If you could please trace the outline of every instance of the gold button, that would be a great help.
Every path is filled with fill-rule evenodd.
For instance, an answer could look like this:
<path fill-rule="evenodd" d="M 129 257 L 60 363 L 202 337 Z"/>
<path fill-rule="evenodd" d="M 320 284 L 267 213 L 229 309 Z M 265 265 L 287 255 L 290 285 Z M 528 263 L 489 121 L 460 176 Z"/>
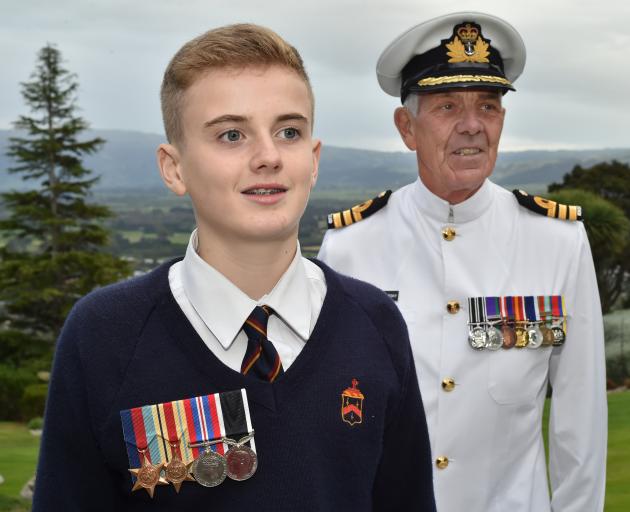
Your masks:
<path fill-rule="evenodd" d="M 455 387 L 455 382 L 453 378 L 448 377 L 443 379 L 442 383 L 442 387 L 444 391 L 448 392 L 452 391 Z"/>
<path fill-rule="evenodd" d="M 443 469 L 447 468 L 449 464 L 449 460 L 448 457 L 444 456 L 440 456 L 436 458 L 436 465 L 439 469 Z"/>
<path fill-rule="evenodd" d="M 442 229 L 442 236 L 445 241 L 451 241 L 455 238 L 456 234 L 456 232 L 454 228 L 450 227 L 446 227 Z"/>
<path fill-rule="evenodd" d="M 458 301 L 452 300 L 447 303 L 447 310 L 450 314 L 454 314 L 458 313 L 460 309 L 460 305 Z"/>

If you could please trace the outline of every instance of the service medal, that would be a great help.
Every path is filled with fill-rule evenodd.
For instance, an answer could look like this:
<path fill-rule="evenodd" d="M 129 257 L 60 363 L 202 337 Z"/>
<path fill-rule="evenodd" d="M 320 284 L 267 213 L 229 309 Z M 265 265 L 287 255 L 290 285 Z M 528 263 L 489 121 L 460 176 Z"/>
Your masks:
<path fill-rule="evenodd" d="M 209 450 L 201 454 L 194 462 L 192 468 L 192 472 L 197 482 L 206 487 L 214 487 L 219 485 L 225 480 L 227 472 L 226 461 L 222 455 L 213 451 Z"/>
<path fill-rule="evenodd" d="M 554 337 L 553 342 L 552 341 L 553 346 L 560 346 L 564 344 L 566 337 L 565 333 L 562 327 L 556 325 L 551 328 Z"/>
<path fill-rule="evenodd" d="M 171 443 L 171 449 L 172 457 L 171 461 L 166 464 L 165 468 L 165 475 L 168 482 L 172 483 L 177 493 L 179 492 L 181 485 L 184 481 L 194 481 L 194 478 L 189 473 L 192 463 L 194 462 L 186 463 L 182 461 L 177 451 L 179 443 Z"/>
<path fill-rule="evenodd" d="M 489 326 L 486 332 L 486 341 L 485 348 L 489 350 L 496 350 L 500 349 L 503 345 L 503 336 L 501 330 L 493 326 Z"/>
<path fill-rule="evenodd" d="M 553 332 L 549 326 L 543 324 L 543 325 L 540 326 L 541 333 L 543 338 L 542 345 L 544 347 L 552 346 L 554 338 Z"/>
<path fill-rule="evenodd" d="M 470 329 L 469 334 L 468 340 L 471 347 L 478 350 L 485 348 L 487 337 L 486 331 L 483 327 L 477 326 Z"/>
<path fill-rule="evenodd" d="M 247 480 L 256 472 L 257 466 L 257 455 L 252 449 L 245 445 L 237 445 L 231 447 L 227 452 L 225 456 L 227 464 L 227 476 L 233 480 L 240 481 Z"/>
<path fill-rule="evenodd" d="M 516 342 L 516 335 L 514 329 L 506 324 L 501 325 L 501 331 L 503 339 L 503 349 L 509 349 L 515 346 Z"/>
<path fill-rule="evenodd" d="M 153 498 L 156 486 L 161 485 L 168 485 L 168 482 L 161 477 L 161 471 L 164 467 L 164 463 L 160 463 L 154 465 L 149 462 L 147 456 L 143 455 L 143 462 L 141 468 L 129 469 L 129 472 L 136 477 L 136 481 L 132 489 L 132 492 L 143 488 L 147 491 L 151 498 Z M 144 450 L 139 450 L 141 454 L 144 454 Z"/>
<path fill-rule="evenodd" d="M 540 347 L 543 342 L 543 334 L 540 329 L 537 325 L 533 324 L 527 328 L 527 337 L 528 341 L 527 348 L 535 349 Z"/>
<path fill-rule="evenodd" d="M 522 348 L 526 347 L 528 343 L 527 334 L 527 330 L 522 325 L 518 325 L 515 329 L 516 342 L 515 345 L 518 348 Z"/>

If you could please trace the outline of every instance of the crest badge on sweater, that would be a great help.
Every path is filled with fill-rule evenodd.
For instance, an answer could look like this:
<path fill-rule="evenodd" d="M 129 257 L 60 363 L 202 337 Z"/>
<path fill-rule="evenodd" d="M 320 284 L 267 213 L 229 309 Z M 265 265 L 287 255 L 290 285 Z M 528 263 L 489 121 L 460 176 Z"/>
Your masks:
<path fill-rule="evenodd" d="M 363 411 L 363 406 L 364 396 L 357 386 L 359 383 L 357 379 L 352 379 L 352 387 L 346 388 L 341 394 L 341 412 L 342 420 L 352 426 L 362 423 Z"/>

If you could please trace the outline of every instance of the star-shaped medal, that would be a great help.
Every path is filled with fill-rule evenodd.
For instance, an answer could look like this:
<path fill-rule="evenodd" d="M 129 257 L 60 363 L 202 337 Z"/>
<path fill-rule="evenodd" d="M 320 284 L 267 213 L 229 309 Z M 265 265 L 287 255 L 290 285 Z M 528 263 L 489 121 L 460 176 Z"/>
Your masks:
<path fill-rule="evenodd" d="M 183 462 L 177 453 L 173 451 L 173 457 L 169 463 L 165 467 L 166 480 L 171 483 L 172 483 L 177 493 L 179 492 L 181 486 L 184 481 L 195 481 L 195 480 L 190 473 L 190 469 L 194 461 L 187 463 Z"/>
<path fill-rule="evenodd" d="M 163 462 L 153 465 L 149 463 L 148 458 L 144 455 L 142 467 L 128 470 L 137 478 L 131 492 L 144 488 L 149 494 L 152 499 L 157 485 L 168 485 L 168 482 L 161 476 L 161 472 L 165 465 Z"/>

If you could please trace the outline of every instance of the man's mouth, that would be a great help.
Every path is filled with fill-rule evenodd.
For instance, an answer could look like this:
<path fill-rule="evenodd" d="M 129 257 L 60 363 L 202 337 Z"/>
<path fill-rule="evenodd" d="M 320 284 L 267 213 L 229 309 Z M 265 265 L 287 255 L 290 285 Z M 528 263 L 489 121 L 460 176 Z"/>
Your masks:
<path fill-rule="evenodd" d="M 461 148 L 454 151 L 454 154 L 461 156 L 475 155 L 479 153 L 481 153 L 481 149 L 474 147 L 468 147 L 464 148 Z"/>

